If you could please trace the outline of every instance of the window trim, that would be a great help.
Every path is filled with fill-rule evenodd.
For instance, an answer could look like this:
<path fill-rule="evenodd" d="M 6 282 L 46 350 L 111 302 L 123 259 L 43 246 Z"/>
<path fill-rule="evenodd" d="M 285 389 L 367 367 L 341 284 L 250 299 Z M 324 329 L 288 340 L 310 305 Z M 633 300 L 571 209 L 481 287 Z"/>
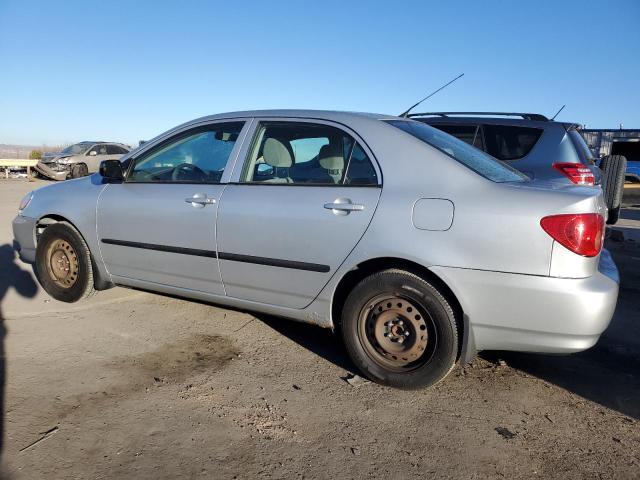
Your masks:
<path fill-rule="evenodd" d="M 368 144 L 354 131 L 348 125 L 338 122 L 320 118 L 308 117 L 253 117 L 253 121 L 245 137 L 251 137 L 251 141 L 244 141 L 242 148 L 239 152 L 237 162 L 228 184 L 232 185 L 282 187 L 319 187 L 342 188 L 383 188 L 383 174 L 379 163 Z M 248 164 L 261 127 L 266 123 L 285 123 L 300 124 L 304 123 L 321 126 L 333 127 L 348 135 L 359 144 L 369 159 L 376 175 L 377 184 L 350 184 L 306 183 L 281 183 L 249 182 L 241 180 Z"/>
<path fill-rule="evenodd" d="M 188 128 L 175 132 L 171 135 L 163 137 L 161 140 L 155 143 L 135 157 L 130 157 L 130 162 L 124 177 L 123 183 L 130 184 L 147 184 L 152 185 L 157 184 L 198 185 L 222 185 L 228 183 L 221 181 L 230 166 L 233 167 L 232 162 L 234 163 L 237 152 L 244 140 L 243 132 L 247 127 L 247 120 L 243 118 L 238 120 L 229 119 L 197 125 L 192 125 Z M 147 158 L 168 145 L 185 138 L 204 132 L 215 131 L 216 126 L 234 123 L 242 124 L 238 137 L 224 167 L 222 176 L 220 182 L 196 182 L 187 180 L 181 181 L 168 180 L 149 182 L 135 181 L 131 179 L 135 166 L 141 161 Z"/>

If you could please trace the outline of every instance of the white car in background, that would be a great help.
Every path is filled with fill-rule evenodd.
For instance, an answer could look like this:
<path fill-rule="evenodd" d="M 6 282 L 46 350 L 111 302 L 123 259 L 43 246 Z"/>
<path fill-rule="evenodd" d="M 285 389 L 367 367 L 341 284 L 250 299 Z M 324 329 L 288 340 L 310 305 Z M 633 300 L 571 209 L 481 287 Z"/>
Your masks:
<path fill-rule="evenodd" d="M 40 175 L 53 180 L 65 180 L 68 178 L 76 178 L 85 176 L 98 171 L 100 163 L 104 160 L 118 159 L 123 155 L 130 152 L 131 148 L 124 144 L 109 142 L 85 141 L 72 145 L 59 152 L 46 154 L 43 158 L 34 168 Z"/>

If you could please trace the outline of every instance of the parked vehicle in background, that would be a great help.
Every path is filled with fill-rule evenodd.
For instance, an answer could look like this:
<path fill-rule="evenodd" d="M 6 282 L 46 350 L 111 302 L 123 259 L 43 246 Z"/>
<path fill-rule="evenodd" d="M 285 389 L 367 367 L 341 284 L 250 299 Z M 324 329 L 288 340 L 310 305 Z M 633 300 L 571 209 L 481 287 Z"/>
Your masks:
<path fill-rule="evenodd" d="M 457 361 L 468 362 L 479 349 L 569 353 L 593 347 L 611 320 L 618 295 L 618 274 L 609 254 L 602 250 L 606 209 L 601 188 L 534 181 L 497 159 L 424 123 L 393 116 L 322 111 L 276 110 L 229 113 L 193 120 L 153 139 L 121 160 L 103 161 L 99 175 L 41 188 L 23 198 L 13 225 L 15 245 L 23 260 L 33 262 L 42 287 L 57 300 L 75 302 L 98 290 L 120 284 L 277 315 L 339 330 L 354 363 L 369 379 L 405 389 L 431 385 L 447 375 Z"/>
<path fill-rule="evenodd" d="M 625 157 L 627 162 L 626 171 L 626 181 L 633 182 L 640 182 L 640 129 L 617 128 L 615 129 L 582 129 L 580 132 L 591 149 L 596 152 L 596 156 L 604 158 L 615 155 Z"/>
<path fill-rule="evenodd" d="M 624 138 L 614 138 L 611 147 L 611 155 L 617 155 L 624 156 L 627 161 L 625 176 L 628 181 L 635 182 L 640 182 L 640 138 Z"/>
<path fill-rule="evenodd" d="M 593 185 L 601 185 L 604 190 L 611 193 L 606 195 L 609 213 L 608 224 L 617 221 L 620 208 L 622 192 L 624 182 L 615 181 L 619 176 L 611 175 L 606 177 L 609 183 L 603 185 L 601 171 L 596 164 L 594 156 L 579 133 L 580 125 L 573 123 L 552 121 L 543 115 L 527 113 L 463 112 L 430 112 L 409 114 L 410 118 L 430 125 L 448 133 L 484 151 L 524 173 L 533 179 L 562 184 Z"/>
<path fill-rule="evenodd" d="M 65 180 L 68 178 L 78 178 L 98 171 L 100 163 L 104 160 L 113 159 L 117 159 L 131 150 L 128 146 L 124 144 L 109 142 L 84 141 L 70 146 L 59 152 L 45 154 L 40 162 L 36 165 L 35 169 L 37 173 L 47 178 L 55 180 Z"/>

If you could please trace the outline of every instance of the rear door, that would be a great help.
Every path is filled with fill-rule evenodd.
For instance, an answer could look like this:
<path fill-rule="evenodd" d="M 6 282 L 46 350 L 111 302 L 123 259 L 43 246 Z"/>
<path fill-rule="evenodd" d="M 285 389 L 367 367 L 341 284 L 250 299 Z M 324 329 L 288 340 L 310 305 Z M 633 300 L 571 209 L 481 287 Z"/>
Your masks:
<path fill-rule="evenodd" d="M 256 302 L 294 308 L 303 308 L 313 300 L 359 241 L 370 223 L 381 193 L 381 175 L 371 153 L 364 148 L 354 134 L 327 122 L 267 120 L 256 123 L 253 140 L 241 154 L 245 164 L 239 162 L 233 175 L 234 181 L 225 189 L 218 214 L 218 250 L 222 278 L 228 296 Z"/>

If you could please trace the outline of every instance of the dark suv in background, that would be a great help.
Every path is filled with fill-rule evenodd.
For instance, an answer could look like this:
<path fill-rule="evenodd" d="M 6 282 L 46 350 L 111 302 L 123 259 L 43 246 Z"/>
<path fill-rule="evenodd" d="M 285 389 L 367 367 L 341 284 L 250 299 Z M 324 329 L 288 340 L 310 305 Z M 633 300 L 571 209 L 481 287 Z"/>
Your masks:
<path fill-rule="evenodd" d="M 579 132 L 580 124 L 553 121 L 542 115 L 529 113 L 463 112 L 427 112 L 407 115 L 412 119 L 429 124 L 470 144 L 509 164 L 532 178 L 563 184 L 598 185 L 602 183 L 609 210 L 609 223 L 615 223 L 618 219 L 624 181 L 624 166 L 621 179 L 619 172 L 615 171 L 616 175 L 604 173 L 596 164 L 594 156 Z M 609 167 L 614 167 L 611 161 Z"/>

